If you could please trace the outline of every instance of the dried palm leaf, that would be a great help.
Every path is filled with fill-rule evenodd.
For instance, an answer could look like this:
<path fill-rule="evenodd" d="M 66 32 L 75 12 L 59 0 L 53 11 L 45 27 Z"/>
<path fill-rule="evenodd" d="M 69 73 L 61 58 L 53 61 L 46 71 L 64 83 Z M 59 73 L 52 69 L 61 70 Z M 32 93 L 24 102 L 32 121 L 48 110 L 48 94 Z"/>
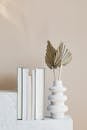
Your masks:
<path fill-rule="evenodd" d="M 47 43 L 47 48 L 45 57 L 45 61 L 47 65 L 50 69 L 57 68 L 56 64 L 54 64 L 56 54 L 56 50 L 52 45 L 50 41 L 47 41 L 48 45 Z"/>
<path fill-rule="evenodd" d="M 69 63 L 70 63 L 72 59 L 72 55 L 71 52 L 68 52 L 66 56 L 64 57 L 62 61 L 62 65 L 64 65 L 64 66 Z"/>
<path fill-rule="evenodd" d="M 55 64 L 57 64 L 59 68 L 60 67 L 63 65 L 63 66 L 69 63 L 72 59 L 72 55 L 70 51 L 68 50 L 64 44 L 65 43 L 61 43 L 58 48 L 56 53 Z"/>

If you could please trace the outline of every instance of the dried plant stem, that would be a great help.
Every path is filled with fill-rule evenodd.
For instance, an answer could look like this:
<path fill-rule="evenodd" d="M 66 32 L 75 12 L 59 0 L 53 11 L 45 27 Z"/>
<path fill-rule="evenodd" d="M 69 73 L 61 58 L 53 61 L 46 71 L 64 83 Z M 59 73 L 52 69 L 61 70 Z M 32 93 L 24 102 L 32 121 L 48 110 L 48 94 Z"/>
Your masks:
<path fill-rule="evenodd" d="M 59 69 L 58 81 L 59 80 L 61 80 L 61 76 L 62 64 Z"/>
<path fill-rule="evenodd" d="M 53 69 L 54 81 L 56 80 L 55 69 L 53 67 Z"/>

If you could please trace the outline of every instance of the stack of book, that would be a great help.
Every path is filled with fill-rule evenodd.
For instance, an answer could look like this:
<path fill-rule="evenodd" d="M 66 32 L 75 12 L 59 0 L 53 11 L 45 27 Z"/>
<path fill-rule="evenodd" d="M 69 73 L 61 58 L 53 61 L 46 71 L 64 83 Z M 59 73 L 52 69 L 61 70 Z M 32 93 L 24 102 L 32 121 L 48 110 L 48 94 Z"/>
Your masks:
<path fill-rule="evenodd" d="M 45 83 L 45 72 L 44 68 L 37 68 L 33 70 L 32 71 L 32 75 L 29 75 L 29 69 L 27 68 L 19 67 L 18 70 L 18 104 L 17 119 L 20 120 L 39 120 L 44 118 L 44 91 L 45 87 L 44 89 Z"/>

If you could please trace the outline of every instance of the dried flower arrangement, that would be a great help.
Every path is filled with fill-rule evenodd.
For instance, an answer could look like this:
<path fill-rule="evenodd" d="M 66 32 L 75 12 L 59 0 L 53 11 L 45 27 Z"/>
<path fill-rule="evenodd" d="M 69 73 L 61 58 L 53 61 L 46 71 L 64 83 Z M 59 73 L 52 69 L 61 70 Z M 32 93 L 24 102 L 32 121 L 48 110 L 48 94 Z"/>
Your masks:
<path fill-rule="evenodd" d="M 54 78 L 54 80 L 56 80 L 55 71 L 55 69 L 59 68 L 58 80 L 61 80 L 61 72 L 62 66 L 64 66 L 68 64 L 68 62 L 69 64 L 72 59 L 72 54 L 69 50 L 62 41 L 62 44 L 61 42 L 57 49 L 55 49 L 52 45 L 50 41 L 47 41 L 48 44 L 47 45 L 46 53 L 45 57 L 45 61 L 48 67 L 53 70 Z"/>

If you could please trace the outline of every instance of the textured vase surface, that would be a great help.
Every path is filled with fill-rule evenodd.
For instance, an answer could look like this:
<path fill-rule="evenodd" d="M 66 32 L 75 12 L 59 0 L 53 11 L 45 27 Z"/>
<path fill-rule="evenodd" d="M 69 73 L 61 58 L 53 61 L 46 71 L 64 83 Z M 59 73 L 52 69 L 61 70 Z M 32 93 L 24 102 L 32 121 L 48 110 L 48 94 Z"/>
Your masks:
<path fill-rule="evenodd" d="M 57 80 L 53 82 L 53 84 L 49 89 L 51 93 L 48 97 L 49 103 L 48 107 L 47 108 L 50 113 L 52 119 L 53 117 L 55 119 L 60 118 L 64 118 L 65 114 L 65 112 L 69 111 L 68 110 L 68 106 L 64 104 L 67 99 L 67 97 L 64 93 L 66 90 L 67 89 L 63 86 L 62 81 L 58 80 Z"/>

